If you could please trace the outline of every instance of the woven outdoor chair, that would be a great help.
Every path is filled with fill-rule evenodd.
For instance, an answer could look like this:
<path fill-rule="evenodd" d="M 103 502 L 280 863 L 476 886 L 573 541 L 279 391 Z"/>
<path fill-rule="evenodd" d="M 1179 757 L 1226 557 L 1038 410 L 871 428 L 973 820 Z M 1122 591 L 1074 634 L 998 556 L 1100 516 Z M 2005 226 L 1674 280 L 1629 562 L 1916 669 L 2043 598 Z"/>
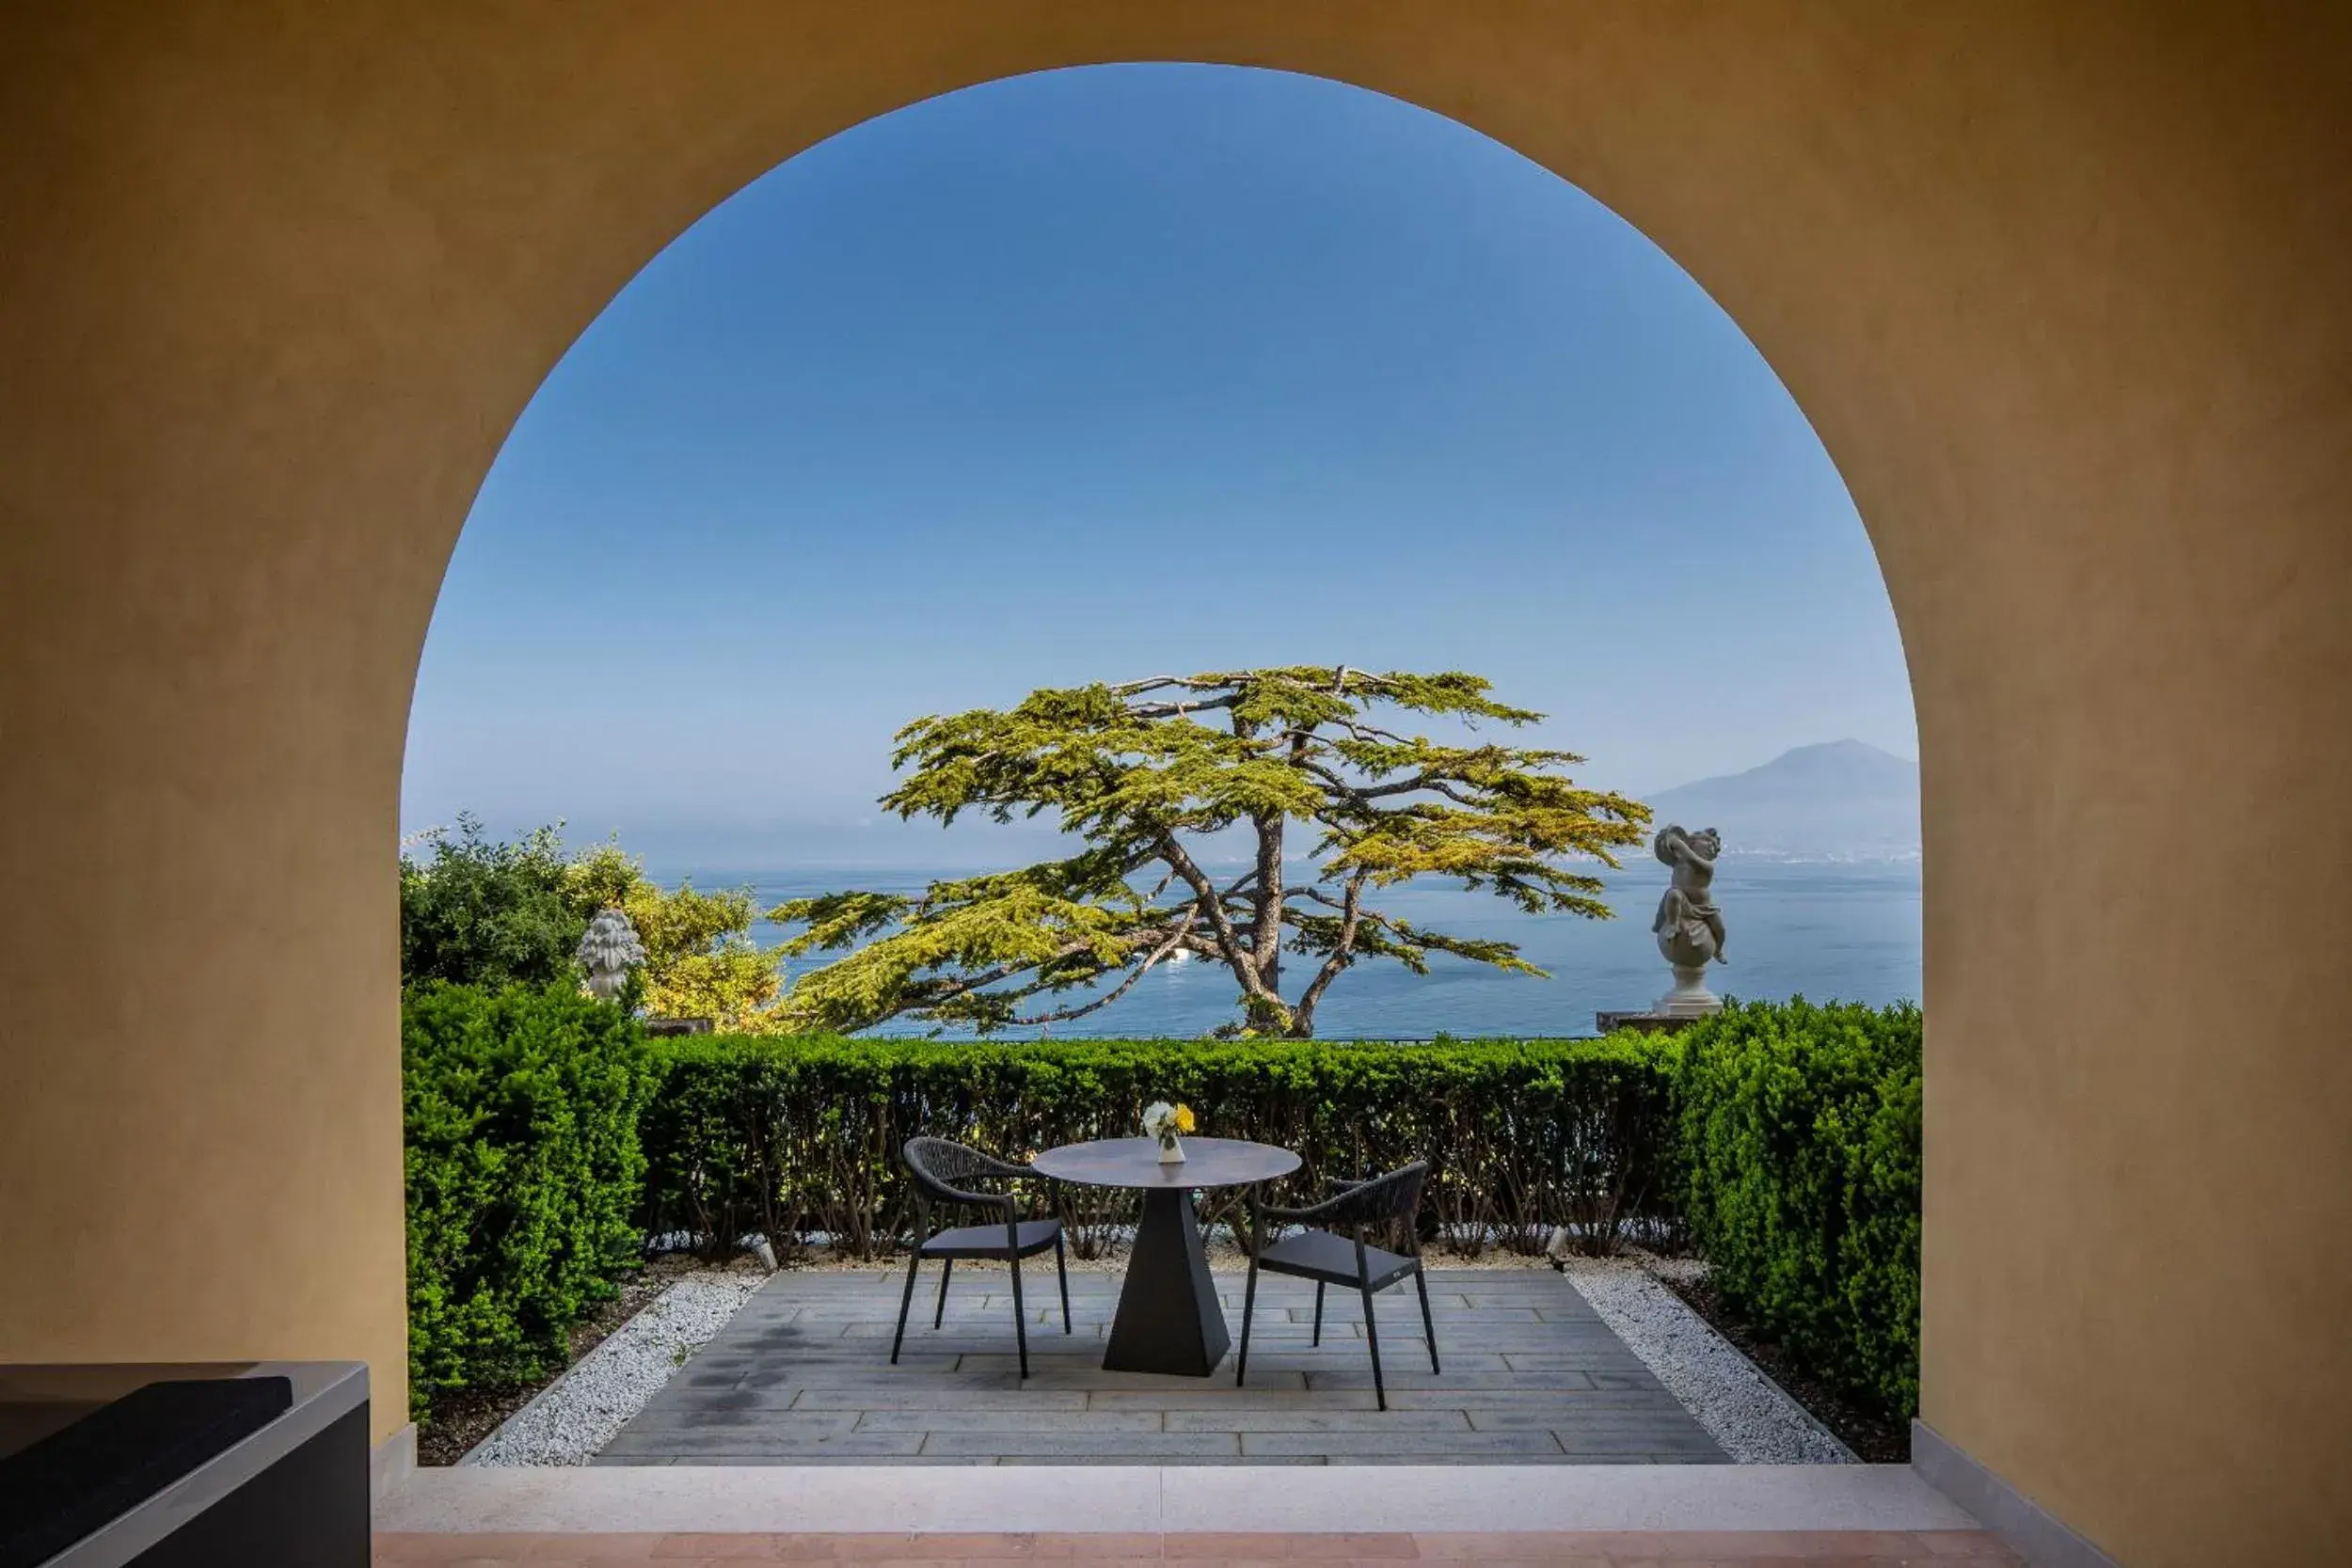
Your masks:
<path fill-rule="evenodd" d="M 1236 1367 L 1236 1387 L 1245 1380 L 1255 1296 L 1260 1271 L 1314 1280 L 1316 1288 L 1311 1344 L 1319 1346 L 1326 1288 L 1334 1284 L 1356 1290 L 1361 1297 L 1378 1409 L 1387 1410 L 1374 1302 L 1375 1294 L 1410 1277 L 1418 1290 L 1433 1375 L 1440 1370 L 1429 1299 L 1413 1223 L 1429 1166 L 1417 1163 L 1392 1172 L 1359 1181 L 1333 1180 L 1337 1194 L 1303 1209 L 1266 1207 L 1252 1188 L 1250 1227 L 1253 1244 L 1246 1289 L 1244 1319 Z M 1401 1229 L 1410 1253 L 1392 1252 L 1368 1243 L 1367 1232 L 1384 1234 Z M 1268 1241 L 1269 1235 L 1293 1223 L 1310 1227 L 1297 1235 Z"/>
<path fill-rule="evenodd" d="M 1028 1179 L 1037 1175 L 1028 1166 L 1006 1162 L 947 1140 L 918 1136 L 903 1145 L 902 1154 L 917 1193 L 917 1235 L 928 1230 L 932 1205 L 995 1210 L 1002 1221 L 942 1229 L 919 1242 L 912 1253 L 890 1361 L 898 1360 L 919 1265 L 928 1257 L 943 1262 L 933 1329 L 941 1327 L 953 1265 L 958 1259 L 1004 1260 L 1009 1265 L 1021 1377 L 1029 1374 L 1021 1259 L 1051 1248 L 1055 1254 L 1066 1335 L 1072 1331 L 1062 1226 L 1058 1218 L 1025 1219 L 1020 1199 L 1010 1193 L 981 1193 L 958 1184 L 984 1179 Z"/>

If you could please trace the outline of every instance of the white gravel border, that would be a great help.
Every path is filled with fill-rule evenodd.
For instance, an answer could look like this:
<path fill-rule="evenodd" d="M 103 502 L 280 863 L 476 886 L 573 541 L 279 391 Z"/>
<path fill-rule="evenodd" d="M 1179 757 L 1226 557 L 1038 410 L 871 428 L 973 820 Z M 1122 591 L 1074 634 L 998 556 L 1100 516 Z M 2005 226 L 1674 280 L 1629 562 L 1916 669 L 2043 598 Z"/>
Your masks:
<path fill-rule="evenodd" d="M 1605 1323 L 1642 1359 L 1737 1464 L 1748 1465 L 1858 1465 L 1857 1456 L 1651 1274 L 1679 1266 L 1671 1259 L 1592 1259 L 1572 1256 L 1561 1259 L 1567 1277 Z"/>
<path fill-rule="evenodd" d="M 659 1391 L 675 1371 L 732 1318 L 768 1276 L 739 1272 L 716 1272 L 681 1277 L 607 1338 L 458 1461 L 459 1465 L 518 1466 L 581 1465 L 601 1449 Z"/>

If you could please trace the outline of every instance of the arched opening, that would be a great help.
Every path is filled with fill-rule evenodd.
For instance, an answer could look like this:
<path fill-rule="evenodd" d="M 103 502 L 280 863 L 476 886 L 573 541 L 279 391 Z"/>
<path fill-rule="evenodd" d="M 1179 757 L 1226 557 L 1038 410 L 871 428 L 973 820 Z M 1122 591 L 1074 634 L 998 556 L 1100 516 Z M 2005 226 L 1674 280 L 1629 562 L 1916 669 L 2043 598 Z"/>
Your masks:
<path fill-rule="evenodd" d="M 1915 733 L 1898 636 L 1867 540 L 1829 457 L 1755 347 L 1686 273 L 1613 213 L 1493 140 L 1393 98 L 1285 72 L 1160 65 L 1041 72 L 933 99 L 837 135 L 751 182 L 663 249 L 569 350 L 502 447 L 461 540 L 424 656 L 405 781 L 404 834 L 472 812 L 513 832 L 563 817 L 576 843 L 613 832 L 666 882 L 755 889 L 757 909 L 850 884 L 917 893 L 934 873 L 1012 870 L 1057 850 L 1043 826 L 901 824 L 875 804 L 893 785 L 891 735 L 919 715 L 1011 704 L 1032 689 L 1153 673 L 1345 661 L 1362 669 L 1470 670 L 1550 721 L 1505 738 L 1582 753 L 1576 776 L 1725 832 L 1744 961 L 1723 977 L 1739 994 L 1887 1003 L 1919 995 Z M 1588 1033 L 1597 1011 L 1640 1009 L 1669 984 L 1647 928 L 1663 872 L 1636 846 L 1605 926 L 1415 883 L 1414 917 L 1432 929 L 1516 945 L 1549 976 L 1513 981 L 1440 950 L 1433 975 L 1354 971 L 1323 1002 L 1327 1037 Z M 1079 1032 L 1199 1034 L 1231 1010 L 1216 963 L 1165 967 Z M 1879 743 L 1818 756 L 1801 797 L 1773 798 L 1772 776 L 1690 793 L 1673 788 L 1857 736 Z"/>
<path fill-rule="evenodd" d="M 1908 759 L 1841 737 L 1916 744 L 1897 633 L 1867 540 L 1827 453 L 1752 344 L 1674 261 L 1600 205 L 1489 138 L 1396 100 L 1320 79 L 1228 67 L 1150 65 L 1037 72 L 929 100 L 822 142 L 728 198 L 623 288 L 537 391 L 476 499 L 426 644 L 405 776 L 404 842 L 474 813 L 509 833 L 565 820 L 575 854 L 610 830 L 660 886 L 748 892 L 730 932 L 682 953 L 651 887 L 627 895 L 647 941 L 646 1008 L 736 1033 L 1198 1040 L 1240 1030 L 1382 1043 L 1580 1037 L 1676 988 L 1650 927 L 1667 880 L 1637 819 L 1598 858 L 1508 845 L 1370 887 L 1330 869 L 1345 811 L 1229 822 L 1076 899 L 1105 938 L 1136 894 L 1163 917 L 1084 983 L 1030 965 L 1073 928 L 1069 905 L 946 892 L 1113 840 L 1036 820 L 901 823 L 876 802 L 904 782 L 892 737 L 924 715 L 1008 707 L 1032 691 L 1204 670 L 1470 671 L 1534 727 L 1368 710 L 1365 721 L 1470 743 L 1575 752 L 1513 766 L 1657 803 L 1658 819 L 1725 835 L 1714 885 L 1740 955 L 1713 982 L 1745 1000 L 1907 1003 L 1919 995 L 1915 776 Z M 1638 1150 L 1594 1183 L 1640 1197 L 1609 1212 L 1565 1176 L 1523 1196 L 1486 1187 L 1486 1169 L 1546 1163 L 1537 1132 L 1503 1147 L 1420 1123 L 1408 1095 L 1362 1110 L 1384 1166 L 1424 1161 L 1442 1174 L 1420 1206 L 1435 1271 L 1682 1234 L 1638 1129 L 1602 1141 Z M 1334 1390 L 1323 1428 L 1403 1456 L 1528 1463 L 1646 1442 L 1657 1455 L 1715 1452 L 1657 1384 L 1640 1438 L 1584 1417 L 1584 1370 L 1534 1367 L 1512 1393 L 1513 1433 L 1459 1437 L 1506 1415 L 1462 1384 L 1459 1409 L 1385 1427 Z M 904 1240 L 888 1153 L 849 1175 L 805 1148 L 752 1182 L 771 1255 L 803 1265 L 898 1263 Z M 946 905 L 918 918 L 961 930 L 956 963 L 922 969 L 883 1006 L 858 978 L 925 941 L 907 921 L 793 961 L 789 991 L 753 952 L 795 932 L 753 913 L 843 891 Z M 1099 1462 L 1144 1463 L 1176 1438 L 1138 1431 L 1143 1403 L 1039 1433 L 959 1402 L 987 1372 L 942 1375 L 933 1429 L 900 1415 L 887 1444 L 1085 1445 Z M 1012 1150 L 1128 1134 L 1148 1096 L 1118 1113 L 1029 1111 L 1040 1129 L 928 1102 L 855 1141 L 890 1151 L 915 1132 Z M 652 1416 L 612 1437 L 612 1454 L 823 1459 L 860 1442 L 784 1418 L 732 1425 L 739 1454 Z M 516 976 L 501 952 L 473 969 L 437 901 L 423 856 L 404 879 L 404 976 L 497 986 Z M 1321 1127 L 1205 1085 L 1200 1136 L 1275 1140 L 1321 1169 L 1339 1154 Z M 1063 1198 L 1081 1264 L 1145 1273 L 1131 1204 Z M 647 1225 L 675 1252 L 735 1243 L 702 1194 Z M 446 1361 L 435 1375 L 426 1455 L 454 1457 L 451 1417 L 482 1398 Z M 1499 1121 L 1506 1091 L 1432 1056 L 1414 1076 Z M 1059 1376 L 1098 1371 L 1101 1292 L 1081 1290 L 1080 1345 L 1040 1349 Z M 1208 1209 L 1220 1284 L 1244 1288 L 1237 1200 Z M 1331 1376 L 1331 1356 L 1260 1338 L 1259 1378 Z M 1498 1281 L 1439 1272 L 1434 1335 L 1475 1336 L 1463 1288 Z M 1244 935 L 1219 942 L 1184 879 L 1195 866 L 1222 885 Z M 1580 1307 L 1573 1284 L 1521 1275 L 1496 1311 Z M 882 1370 L 771 1353 L 749 1376 L 830 1378 Z M 955 1328 L 912 1349 L 1003 1350 L 960 1303 Z M 1180 1439 L 1188 1458 L 1286 1440 L 1201 1431 Z M 662 1148 L 648 1193 L 724 1157 Z M 1460 772 L 1421 809 L 1473 806 L 1485 791 Z M 851 1114 L 821 1091 L 753 1119 Z M 1537 1362 L 1572 1346 L 1536 1326 L 1510 1344 Z M 1394 784 L 1334 750 L 1322 759 L 1368 788 Z M 862 1305 L 882 1326 L 892 1292 L 877 1285 Z M 1141 1402 L 1140 1377 L 1094 1390 Z M 1543 1125 L 1580 1124 L 1582 1094 Z M 470 857 L 437 875 L 479 885 Z M 1645 1277 L 1654 1313 L 1680 1308 Z"/>

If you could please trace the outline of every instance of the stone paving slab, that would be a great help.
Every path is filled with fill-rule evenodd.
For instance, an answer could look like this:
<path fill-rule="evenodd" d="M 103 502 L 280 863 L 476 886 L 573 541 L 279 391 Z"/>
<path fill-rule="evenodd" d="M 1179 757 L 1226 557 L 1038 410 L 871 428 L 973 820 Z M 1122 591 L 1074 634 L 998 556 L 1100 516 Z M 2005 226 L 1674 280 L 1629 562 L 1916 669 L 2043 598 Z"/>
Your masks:
<path fill-rule="evenodd" d="M 914 1457 L 882 1464 L 819 1457 L 782 1467 L 759 1459 L 583 1468 L 456 1467 L 419 1470 L 376 1503 L 379 1529 L 441 1533 L 458 1558 L 489 1566 L 512 1557 L 476 1531 L 563 1530 L 577 1546 L 544 1555 L 562 1560 L 597 1558 L 582 1532 L 734 1531 L 756 1558 L 760 1532 L 923 1532 L 914 1559 L 951 1555 L 958 1531 L 1089 1532 L 1114 1557 L 1127 1557 L 1113 1536 L 1168 1531 L 1168 1556 L 1226 1549 L 1255 1559 L 1308 1553 L 1251 1551 L 1229 1532 L 1308 1532 L 1314 1545 L 1353 1560 L 1379 1555 L 1356 1548 L 1364 1532 L 1422 1531 L 1425 1556 L 1461 1556 L 1438 1545 L 1484 1544 L 1482 1555 L 1521 1562 L 1559 1560 L 1537 1548 L 1555 1531 L 1825 1531 L 1842 1536 L 1847 1561 L 1874 1532 L 1973 1530 L 1976 1522 L 1906 1465 L 1560 1465 L 1535 1475 L 1514 1464 L 1436 1466 L 1373 1458 L 1339 1465 L 1282 1460 L 1176 1459 L 1154 1465 L 1090 1465 L 1049 1458 L 1000 1465 Z M 1054 1556 L 1044 1534 L 1005 1541 L 1016 1555 Z"/>
<path fill-rule="evenodd" d="M 1375 1410 L 1360 1301 L 1335 1290 L 1327 1295 L 1322 1345 L 1311 1344 L 1312 1287 L 1290 1279 L 1262 1279 L 1246 1388 L 1232 1386 L 1232 1354 L 1209 1379 L 1107 1372 L 1099 1366 L 1120 1280 L 1098 1274 L 1071 1277 L 1072 1332 L 1065 1335 L 1049 1261 L 1042 1274 L 1025 1269 L 1023 1304 L 1030 1333 L 1031 1378 L 1019 1378 L 1006 1271 L 966 1262 L 955 1271 L 942 1327 L 931 1327 L 938 1274 L 920 1279 L 899 1364 L 887 1361 L 904 1276 L 895 1271 L 777 1274 L 607 1447 L 596 1465 L 1271 1465 L 1725 1464 L 1724 1454 L 1561 1275 L 1433 1270 L 1430 1295 L 1444 1371 L 1432 1374 L 1411 1289 L 1386 1292 L 1375 1303 L 1391 1409 Z M 1238 1342 L 1243 1278 L 1219 1274 L 1218 1295 Z"/>
<path fill-rule="evenodd" d="M 1344 1534 L 1030 1534 L 961 1532 L 952 1535 L 890 1532 L 863 1535 L 617 1532 L 598 1535 L 485 1532 L 469 1536 L 380 1532 L 373 1537 L 373 1561 L 385 1568 L 445 1568 L 452 1563 L 593 1563 L 598 1568 L 721 1568 L 746 1560 L 869 1563 L 881 1568 L 1004 1568 L 1012 1563 L 1052 1562 L 1082 1568 L 1180 1562 L 1190 1568 L 1260 1568 L 1268 1563 L 1344 1564 L 1430 1563 L 1600 1568 L 1897 1568 L 1929 1561 L 1942 1568 L 2019 1568 L 2020 1560 L 1985 1531 L 1830 1531 L 1664 1530 L 1661 1531 L 1552 1531 L 1483 1535 L 1352 1532 Z"/>

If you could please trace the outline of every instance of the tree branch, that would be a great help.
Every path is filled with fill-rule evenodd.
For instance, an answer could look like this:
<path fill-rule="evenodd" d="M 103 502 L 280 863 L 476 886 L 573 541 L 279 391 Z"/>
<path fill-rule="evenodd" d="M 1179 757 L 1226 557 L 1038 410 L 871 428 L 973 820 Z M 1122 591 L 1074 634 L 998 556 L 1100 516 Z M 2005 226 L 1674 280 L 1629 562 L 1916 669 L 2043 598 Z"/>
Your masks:
<path fill-rule="evenodd" d="M 1246 994 L 1257 1000 L 1279 1001 L 1266 989 L 1237 935 L 1213 883 L 1169 832 L 1160 833 L 1161 854 L 1177 875 L 1194 890 L 1200 909 L 1206 914 L 1218 939 L 1219 954 L 1243 986 Z"/>
<path fill-rule="evenodd" d="M 1320 999 L 1334 979 L 1350 965 L 1361 918 L 1361 893 L 1367 875 L 1359 870 L 1346 884 L 1340 930 L 1332 951 L 1302 996 L 1295 1014 L 1302 1029 L 1311 1029 L 1313 1012 Z"/>
<path fill-rule="evenodd" d="M 991 970 L 951 981 L 938 980 L 911 982 L 910 990 L 916 986 L 938 986 L 936 992 L 928 995 L 921 1006 L 928 1007 L 960 999 L 1013 975 L 1035 970 L 1087 950 L 1087 943 L 1071 942 L 1044 958 L 1000 965 Z"/>
<path fill-rule="evenodd" d="M 1199 701 L 1177 700 L 1129 705 L 1129 711 L 1132 716 L 1140 719 L 1158 720 L 1177 717 L 1189 713 L 1232 708 L 1241 700 L 1238 693 Z"/>
<path fill-rule="evenodd" d="M 1411 779 L 1379 785 L 1364 785 L 1353 784 L 1325 764 L 1302 758 L 1295 764 L 1324 781 L 1327 785 L 1355 801 L 1368 806 L 1373 800 L 1408 793 L 1434 786 L 1429 775 L 1422 773 Z"/>
<path fill-rule="evenodd" d="M 1109 992 L 1087 1004 L 1029 1018 L 1015 1017 L 1009 1022 L 1020 1026 L 1041 1026 L 1082 1018 L 1120 999 L 1148 973 L 1185 944 L 1198 913 L 1188 912 L 1176 929 L 1122 981 Z"/>

